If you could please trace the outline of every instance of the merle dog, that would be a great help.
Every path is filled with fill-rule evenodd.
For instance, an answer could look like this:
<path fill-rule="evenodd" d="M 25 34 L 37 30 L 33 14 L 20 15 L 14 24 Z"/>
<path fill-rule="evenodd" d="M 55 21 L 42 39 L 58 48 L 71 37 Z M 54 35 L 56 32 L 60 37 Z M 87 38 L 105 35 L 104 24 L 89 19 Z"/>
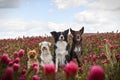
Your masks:
<path fill-rule="evenodd" d="M 79 57 L 82 53 L 82 35 L 84 31 L 84 27 L 82 27 L 79 31 L 75 31 L 70 28 L 71 34 L 73 35 L 72 44 L 71 50 L 70 53 L 70 60 L 73 60 L 71 59 L 76 58 L 78 65 L 79 66 L 80 66 L 80 62 Z"/>
<path fill-rule="evenodd" d="M 62 32 L 57 32 L 55 31 L 51 32 L 52 35 L 54 39 L 55 44 L 54 45 L 54 53 L 53 60 L 56 66 L 56 72 L 58 70 L 58 66 L 61 65 L 65 65 L 69 60 L 67 59 L 69 58 L 65 56 L 69 55 L 68 52 L 68 34 L 69 30 L 70 29 L 66 30 Z"/>

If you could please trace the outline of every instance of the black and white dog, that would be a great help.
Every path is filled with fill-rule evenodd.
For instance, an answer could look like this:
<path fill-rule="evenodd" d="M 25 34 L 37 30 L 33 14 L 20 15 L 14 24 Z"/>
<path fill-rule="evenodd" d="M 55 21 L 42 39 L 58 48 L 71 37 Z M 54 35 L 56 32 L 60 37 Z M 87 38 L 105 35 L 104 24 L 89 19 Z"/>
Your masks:
<path fill-rule="evenodd" d="M 59 64 L 60 65 L 64 65 L 68 62 L 68 58 L 69 59 L 67 55 L 69 55 L 68 52 L 68 46 L 69 48 L 68 43 L 68 34 L 69 30 L 70 29 L 66 30 L 63 32 L 57 32 L 55 31 L 51 32 L 52 36 L 53 36 L 55 44 L 54 45 L 54 53 L 53 60 L 56 66 L 56 72 L 57 72 Z"/>
<path fill-rule="evenodd" d="M 80 62 L 79 57 L 82 53 L 82 35 L 84 31 L 84 27 L 82 27 L 79 31 L 75 31 L 70 28 L 71 33 L 73 37 L 72 41 L 72 45 L 70 53 L 70 60 L 73 60 L 71 59 L 76 58 L 78 65 L 79 66 L 80 66 Z"/>

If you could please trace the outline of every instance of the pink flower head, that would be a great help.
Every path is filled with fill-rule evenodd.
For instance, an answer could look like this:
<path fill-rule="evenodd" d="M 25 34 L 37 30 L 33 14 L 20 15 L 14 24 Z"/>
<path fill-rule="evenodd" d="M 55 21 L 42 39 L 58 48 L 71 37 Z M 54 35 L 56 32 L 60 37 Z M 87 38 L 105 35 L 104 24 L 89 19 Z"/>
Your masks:
<path fill-rule="evenodd" d="M 14 72 L 12 67 L 8 67 L 5 71 L 3 75 L 1 80 L 9 80 L 7 79 L 12 80 L 13 80 L 13 76 Z"/>
<path fill-rule="evenodd" d="M 103 68 L 100 66 L 92 66 L 92 67 L 89 74 L 88 80 L 104 80 L 104 76 L 105 76 Z"/>
<path fill-rule="evenodd" d="M 104 47 L 100 45 L 98 46 L 100 49 Z"/>
<path fill-rule="evenodd" d="M 112 45 L 111 44 L 110 49 L 114 49 L 116 47 Z"/>
<path fill-rule="evenodd" d="M 8 66 L 12 66 L 13 65 L 13 61 L 10 61 L 8 65 Z"/>
<path fill-rule="evenodd" d="M 22 73 L 23 75 L 28 71 L 26 69 L 23 69 Z"/>
<path fill-rule="evenodd" d="M 34 63 L 33 66 L 33 67 L 38 66 L 38 63 Z"/>
<path fill-rule="evenodd" d="M 107 44 L 111 42 L 107 39 L 104 39 L 105 43 L 107 43 Z"/>
<path fill-rule="evenodd" d="M 104 53 L 101 53 L 100 56 L 100 58 L 105 58 L 106 57 Z"/>
<path fill-rule="evenodd" d="M 19 55 L 17 51 L 16 51 L 12 54 L 16 57 L 18 57 L 18 55 Z"/>
<path fill-rule="evenodd" d="M 85 59 L 84 62 L 85 63 L 87 64 L 88 62 L 89 61 Z"/>
<path fill-rule="evenodd" d="M 19 63 L 20 62 L 20 58 L 18 57 L 19 58 L 15 58 L 14 63 Z"/>
<path fill-rule="evenodd" d="M 21 75 L 20 76 L 19 80 L 25 80 L 25 76 L 23 74 Z"/>
<path fill-rule="evenodd" d="M 18 71 L 20 67 L 20 65 L 15 63 L 14 62 L 13 67 L 14 71 Z"/>
<path fill-rule="evenodd" d="M 116 54 L 115 56 L 117 60 L 120 60 L 120 54 Z"/>
<path fill-rule="evenodd" d="M 66 65 L 64 69 L 65 72 L 68 77 L 71 76 L 75 76 L 77 72 L 78 68 L 78 67 L 75 63 L 71 61 L 71 62 Z"/>
<path fill-rule="evenodd" d="M 24 55 L 24 50 L 23 49 L 19 50 L 19 54 L 18 52 L 20 58 L 21 57 Z"/>
<path fill-rule="evenodd" d="M 48 64 L 44 66 L 44 72 L 46 76 L 53 75 L 55 75 L 55 65 L 53 64 Z"/>
<path fill-rule="evenodd" d="M 34 80 L 40 80 L 40 77 L 37 75 L 35 75 L 31 78 Z"/>
<path fill-rule="evenodd" d="M 88 57 L 86 56 L 84 56 L 84 59 L 88 59 Z"/>
<path fill-rule="evenodd" d="M 6 64 L 10 64 L 8 63 L 12 60 L 8 57 L 8 54 L 3 54 L 1 57 L 1 62 Z"/>
<path fill-rule="evenodd" d="M 33 69 L 36 73 L 39 69 L 39 67 L 38 66 L 34 66 Z"/>
<path fill-rule="evenodd" d="M 92 59 L 93 57 L 93 60 L 96 60 L 97 56 L 95 55 L 93 55 Z"/>

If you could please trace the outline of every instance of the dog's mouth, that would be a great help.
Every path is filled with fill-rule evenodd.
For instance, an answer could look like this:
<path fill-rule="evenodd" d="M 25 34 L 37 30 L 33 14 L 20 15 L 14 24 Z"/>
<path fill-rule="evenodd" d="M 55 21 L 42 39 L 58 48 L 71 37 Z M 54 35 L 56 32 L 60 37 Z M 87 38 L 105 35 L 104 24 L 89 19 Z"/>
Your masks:
<path fill-rule="evenodd" d="M 80 41 L 80 39 L 75 39 L 78 41 Z"/>
<path fill-rule="evenodd" d="M 61 39 L 58 41 L 62 41 L 61 42 L 65 40 Z"/>
<path fill-rule="evenodd" d="M 76 37 L 77 42 L 78 41 L 82 40 L 81 39 L 81 38 L 78 34 Z"/>
<path fill-rule="evenodd" d="M 29 55 L 31 56 L 29 57 L 33 59 L 35 56 L 36 55 Z"/>

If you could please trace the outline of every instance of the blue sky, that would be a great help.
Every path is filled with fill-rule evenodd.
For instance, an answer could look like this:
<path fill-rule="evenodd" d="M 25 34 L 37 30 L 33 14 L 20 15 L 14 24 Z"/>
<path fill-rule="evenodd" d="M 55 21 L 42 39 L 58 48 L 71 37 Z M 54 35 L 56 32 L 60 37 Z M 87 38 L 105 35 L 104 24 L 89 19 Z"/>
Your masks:
<path fill-rule="evenodd" d="M 71 28 L 75 30 L 79 30 L 83 25 L 85 28 L 85 33 L 95 33 L 99 31 L 100 32 L 109 32 L 113 31 L 116 32 L 117 30 L 120 31 L 120 4 L 120 0 L 0 0 L 0 39 L 7 38 L 15 38 L 25 36 L 33 36 L 46 35 L 44 34 L 50 35 L 50 32 L 53 31 L 62 31 L 66 29 Z"/>
<path fill-rule="evenodd" d="M 74 20 L 73 16 L 76 12 L 84 10 L 84 7 L 78 8 L 80 7 L 65 9 L 67 10 L 58 10 L 54 4 L 52 0 L 31 0 L 27 1 L 23 1 L 23 3 L 21 0 L 19 7 L 15 9 L 16 10 L 9 15 L 11 18 L 21 18 L 28 21 L 36 20 L 45 21 L 62 22 L 60 23 L 65 22 L 73 22 Z"/>

